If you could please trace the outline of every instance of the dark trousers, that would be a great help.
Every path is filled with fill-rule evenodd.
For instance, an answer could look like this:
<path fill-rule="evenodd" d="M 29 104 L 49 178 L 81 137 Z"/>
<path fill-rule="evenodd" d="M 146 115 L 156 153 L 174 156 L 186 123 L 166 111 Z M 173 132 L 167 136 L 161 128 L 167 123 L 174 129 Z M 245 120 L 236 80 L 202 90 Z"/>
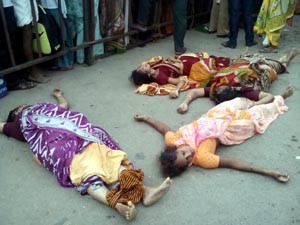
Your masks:
<path fill-rule="evenodd" d="M 4 10 L 5 17 L 7 25 L 8 33 L 10 38 L 11 46 L 13 51 L 14 57 L 16 64 L 23 62 L 23 48 L 22 35 L 19 34 L 17 27 L 16 20 L 14 14 L 14 10 L 12 6 L 10 7 L 5 7 Z M 2 21 L 2 19 L 0 19 L 0 70 L 2 70 L 8 68 L 12 66 L 10 59 L 8 48 L 8 44 L 7 44 L 4 32 L 4 27 Z M 15 86 L 19 84 L 21 78 L 28 76 L 22 71 L 18 71 L 4 76 L 4 78 L 7 84 L 8 89 Z"/>
<path fill-rule="evenodd" d="M 229 40 L 231 44 L 236 45 L 237 41 L 238 34 L 240 21 L 240 12 L 242 12 L 243 24 L 245 32 L 245 39 L 246 43 L 250 43 L 253 42 L 254 38 L 253 27 L 252 6 L 252 0 L 229 0 L 228 2 L 229 18 L 229 29 L 230 31 Z"/>
<path fill-rule="evenodd" d="M 175 51 L 180 51 L 183 49 L 184 45 L 184 40 L 186 32 L 187 26 L 187 8 L 188 0 L 172 0 L 173 22 L 174 30 L 173 34 L 174 44 Z M 137 22 L 140 24 L 144 25 L 148 25 L 150 13 L 150 11 L 152 8 L 153 4 L 156 0 L 139 0 L 139 10 Z"/>

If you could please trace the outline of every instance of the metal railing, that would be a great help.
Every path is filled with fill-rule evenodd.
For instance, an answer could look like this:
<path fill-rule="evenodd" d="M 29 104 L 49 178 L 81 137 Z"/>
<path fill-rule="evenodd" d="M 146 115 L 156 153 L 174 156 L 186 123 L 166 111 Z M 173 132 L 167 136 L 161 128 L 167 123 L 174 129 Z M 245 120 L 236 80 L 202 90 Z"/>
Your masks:
<path fill-rule="evenodd" d="M 16 62 L 9 34 L 2 1 L 0 0 L 0 10 L 4 33 L 11 65 L 10 67 L 0 71 L 0 76 L 7 75 L 23 69 L 49 61 L 69 53 L 70 51 L 74 52 L 80 49 L 85 49 L 85 62 L 89 65 L 93 65 L 95 58 L 93 55 L 93 45 L 101 43 L 104 43 L 122 38 L 124 38 L 126 47 L 128 49 L 133 48 L 142 43 L 138 42 L 134 44 L 129 44 L 129 37 L 140 32 L 139 31 L 133 30 L 129 31 L 129 18 L 131 10 L 130 5 L 131 0 L 124 0 L 125 27 L 125 30 L 123 34 L 106 37 L 95 41 L 95 35 L 94 26 L 95 22 L 94 15 L 94 1 L 83 0 L 84 20 L 84 40 L 83 44 L 69 48 L 64 45 L 63 18 L 61 4 L 61 0 L 58 0 L 58 9 L 60 13 L 60 20 L 59 18 L 61 33 L 61 50 L 56 53 L 49 55 L 42 55 L 41 50 L 41 44 L 39 36 L 40 35 L 36 35 L 37 40 L 38 52 L 37 58 L 17 65 Z M 192 9 L 188 15 L 188 18 L 192 21 L 189 26 L 190 29 L 194 24 L 195 18 L 206 16 L 210 14 L 212 0 L 190 0 L 189 3 Z M 35 0 L 30 0 L 31 4 L 33 21 L 33 30 L 38 34 L 35 11 L 33 5 Z M 172 24 L 172 21 L 168 21 L 163 23 L 156 23 L 149 27 L 148 30 L 160 28 Z M 111 53 L 105 53 L 100 57 L 104 57 L 113 54 Z M 161 4 L 157 4 L 157 8 L 161 6 Z M 161 9 L 156 11 L 161 12 Z"/>

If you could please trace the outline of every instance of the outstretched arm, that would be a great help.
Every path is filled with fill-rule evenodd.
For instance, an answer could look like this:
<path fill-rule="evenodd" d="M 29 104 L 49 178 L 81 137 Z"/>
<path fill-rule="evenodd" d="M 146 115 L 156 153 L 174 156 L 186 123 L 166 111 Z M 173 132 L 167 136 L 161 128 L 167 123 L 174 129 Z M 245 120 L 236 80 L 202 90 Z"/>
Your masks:
<path fill-rule="evenodd" d="M 169 78 L 168 81 L 168 83 L 176 85 L 176 89 L 171 91 L 169 95 L 171 99 L 172 98 L 177 98 L 179 94 L 180 89 L 184 86 L 185 82 L 184 80 L 177 78 Z"/>
<path fill-rule="evenodd" d="M 272 102 L 274 100 L 274 96 L 270 93 L 265 92 L 261 91 L 259 94 L 259 100 L 255 102 L 255 106 L 256 105 L 266 104 Z"/>
<path fill-rule="evenodd" d="M 179 113 L 183 114 L 187 112 L 188 110 L 188 106 L 194 99 L 198 98 L 203 97 L 205 96 L 205 92 L 204 88 L 198 88 L 190 91 L 186 96 L 183 102 L 178 106 L 177 111 Z"/>
<path fill-rule="evenodd" d="M 171 131 L 170 127 L 168 126 L 164 123 L 156 120 L 148 116 L 144 115 L 143 115 L 138 114 L 134 116 L 135 121 L 144 122 L 151 126 L 155 129 L 160 133 L 161 133 L 163 136 L 166 132 Z"/>
<path fill-rule="evenodd" d="M 272 171 L 268 171 L 264 169 L 256 168 L 258 167 L 253 167 L 252 163 L 250 163 L 246 161 L 238 160 L 240 159 L 228 158 L 220 157 L 219 167 L 222 168 L 229 168 L 242 171 L 247 172 L 255 173 L 267 176 L 269 176 L 277 180 L 277 181 L 285 183 L 286 182 L 289 180 L 289 176 L 286 174 L 276 172 Z"/>
<path fill-rule="evenodd" d="M 0 133 L 3 133 L 3 129 L 5 124 L 4 122 L 0 122 Z"/>
<path fill-rule="evenodd" d="M 54 89 L 52 93 L 53 93 L 53 95 L 56 99 L 58 102 L 59 106 L 63 107 L 64 108 L 69 109 L 70 105 L 69 107 L 69 104 L 63 95 L 63 92 L 59 89 Z"/>

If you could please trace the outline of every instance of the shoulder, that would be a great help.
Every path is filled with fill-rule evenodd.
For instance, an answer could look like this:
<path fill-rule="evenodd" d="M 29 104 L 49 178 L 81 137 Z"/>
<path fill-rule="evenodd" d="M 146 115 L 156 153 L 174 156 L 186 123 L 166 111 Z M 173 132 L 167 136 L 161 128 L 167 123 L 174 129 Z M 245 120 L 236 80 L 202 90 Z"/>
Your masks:
<path fill-rule="evenodd" d="M 180 135 L 176 132 L 171 131 L 167 131 L 164 136 L 166 146 L 175 146 L 175 142 L 179 139 L 180 139 Z"/>

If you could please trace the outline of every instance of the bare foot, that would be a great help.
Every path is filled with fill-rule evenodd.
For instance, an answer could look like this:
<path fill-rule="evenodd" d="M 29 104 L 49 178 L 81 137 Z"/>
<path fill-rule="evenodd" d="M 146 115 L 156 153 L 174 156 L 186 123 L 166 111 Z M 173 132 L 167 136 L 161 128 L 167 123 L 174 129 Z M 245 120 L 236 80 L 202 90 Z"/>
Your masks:
<path fill-rule="evenodd" d="M 148 187 L 144 186 L 143 200 L 143 204 L 146 206 L 148 206 L 152 205 L 162 198 L 168 191 L 172 183 L 172 181 L 168 176 L 160 186 L 153 188 L 155 187 Z"/>
<path fill-rule="evenodd" d="M 287 58 L 287 64 L 289 64 L 292 60 L 298 53 L 297 49 L 296 48 L 292 48 L 292 49 L 288 55 Z"/>
<path fill-rule="evenodd" d="M 275 174 L 274 178 L 278 181 L 283 183 L 287 183 L 289 179 L 289 175 L 285 174 L 283 174 L 277 173 L 279 174 Z"/>
<path fill-rule="evenodd" d="M 298 52 L 296 48 L 292 48 L 290 52 L 279 59 L 280 63 L 281 62 L 287 67 L 289 64 L 298 53 Z"/>
<path fill-rule="evenodd" d="M 148 117 L 149 116 L 138 114 L 137 113 L 134 117 L 135 120 L 140 122 L 141 121 L 145 121 Z"/>
<path fill-rule="evenodd" d="M 170 90 L 169 97 L 172 98 L 177 98 L 179 94 L 178 90 L 172 90 L 171 92 Z"/>
<path fill-rule="evenodd" d="M 188 109 L 188 105 L 185 103 L 181 103 L 177 109 L 177 112 L 181 114 L 182 114 L 186 113 Z"/>
<path fill-rule="evenodd" d="M 285 91 L 280 95 L 285 99 L 289 97 L 293 94 L 293 89 L 294 91 L 293 87 L 289 86 L 285 89 Z"/>
<path fill-rule="evenodd" d="M 116 206 L 116 210 L 127 220 L 133 220 L 136 216 L 137 212 L 136 211 L 135 206 L 130 200 L 127 204 L 127 205 L 121 203 L 117 203 Z"/>

